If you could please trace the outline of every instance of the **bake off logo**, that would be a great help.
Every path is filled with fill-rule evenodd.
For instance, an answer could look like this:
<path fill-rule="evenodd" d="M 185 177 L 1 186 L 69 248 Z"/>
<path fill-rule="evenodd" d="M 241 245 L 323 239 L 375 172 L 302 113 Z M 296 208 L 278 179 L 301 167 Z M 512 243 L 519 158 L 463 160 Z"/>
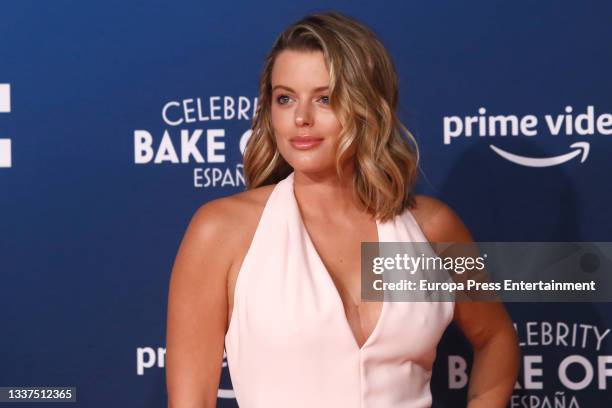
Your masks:
<path fill-rule="evenodd" d="M 134 163 L 141 165 L 198 165 L 193 168 L 193 186 L 197 188 L 220 187 L 237 187 L 245 185 L 242 157 L 247 142 L 251 134 L 250 125 L 257 107 L 257 98 L 222 96 L 211 96 L 207 98 L 192 98 L 179 101 L 170 101 L 164 104 L 161 110 L 161 117 L 167 128 L 153 131 L 141 129 L 134 130 Z M 247 130 L 239 134 L 229 134 L 227 126 L 235 123 Z M 229 163 L 228 156 L 230 151 L 237 159 Z"/>
<path fill-rule="evenodd" d="M 8 168 L 12 167 L 12 154 L 11 139 L 4 138 L 0 138 L 0 164 L 0 168 Z M 10 84 L 0 84 L 0 113 L 11 113 L 11 91 Z M 0 133 L 0 137 L 3 135 Z"/>
<path fill-rule="evenodd" d="M 587 160 L 590 148 L 589 142 L 584 140 L 569 142 L 569 151 L 559 155 L 544 157 L 533 157 L 520 155 L 515 152 L 505 150 L 494 144 L 501 138 L 508 139 L 508 136 L 524 136 L 530 138 L 540 134 L 539 128 L 543 128 L 542 133 L 547 133 L 553 137 L 562 138 L 561 134 L 573 136 L 612 135 L 612 113 L 602 113 L 596 114 L 594 106 L 590 105 L 582 112 L 574 111 L 573 106 L 566 106 L 563 113 L 553 115 L 549 114 L 544 115 L 543 126 L 537 116 L 530 114 L 521 117 L 514 115 L 489 115 L 484 107 L 479 108 L 477 116 L 448 116 L 443 118 L 443 137 L 444 145 L 449 145 L 459 138 L 468 139 L 472 138 L 485 139 L 492 144 L 488 145 L 494 153 L 505 159 L 518 165 L 529 167 L 547 167 L 559 165 L 575 158 L 583 163 Z"/>
<path fill-rule="evenodd" d="M 591 324 L 559 321 L 529 321 L 514 324 L 522 350 L 522 368 L 508 407 L 515 408 L 591 408 L 591 406 L 581 405 L 580 398 L 575 392 L 590 392 L 608 394 L 608 384 L 612 378 L 612 355 L 601 355 L 602 351 L 610 348 L 604 347 L 611 330 Z M 467 386 L 468 380 L 467 360 L 462 356 L 448 355 L 449 389 L 461 389 Z M 547 351 L 554 351 L 565 356 L 548 355 L 540 354 Z M 562 389 L 554 390 L 559 383 Z"/>

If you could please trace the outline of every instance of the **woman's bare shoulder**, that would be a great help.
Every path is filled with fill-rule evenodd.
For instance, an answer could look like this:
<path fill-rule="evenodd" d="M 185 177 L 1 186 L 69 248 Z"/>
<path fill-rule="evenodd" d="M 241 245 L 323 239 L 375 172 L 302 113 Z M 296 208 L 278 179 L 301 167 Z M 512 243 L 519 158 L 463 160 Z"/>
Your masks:
<path fill-rule="evenodd" d="M 274 188 L 274 185 L 267 185 L 210 201 L 203 205 L 201 209 L 209 215 L 213 215 L 222 220 L 229 223 L 246 218 L 263 209 L 269 196 Z"/>
<path fill-rule="evenodd" d="M 240 240 L 244 239 L 244 235 L 249 236 L 252 229 L 254 231 L 269 196 L 274 188 L 274 185 L 268 185 L 249 190 L 229 196 L 224 197 L 212 200 L 199 207 L 193 217 L 192 223 L 196 229 L 201 230 L 203 234 L 214 236 L 220 241 L 227 243 L 236 239 Z"/>
<path fill-rule="evenodd" d="M 411 212 L 424 234 L 430 242 L 463 242 L 472 240 L 470 232 L 462 221 L 452 208 L 442 201 L 436 198 L 425 195 L 415 195 L 415 205 L 411 208 Z"/>

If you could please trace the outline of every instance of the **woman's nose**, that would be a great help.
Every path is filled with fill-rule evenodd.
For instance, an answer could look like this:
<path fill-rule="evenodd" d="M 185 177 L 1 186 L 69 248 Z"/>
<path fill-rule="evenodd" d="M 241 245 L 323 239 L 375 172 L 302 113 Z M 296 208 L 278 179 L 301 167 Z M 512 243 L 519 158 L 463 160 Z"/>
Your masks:
<path fill-rule="evenodd" d="M 297 126 L 307 126 L 312 125 L 312 121 L 313 121 L 309 106 L 299 106 L 295 113 L 295 122 Z"/>

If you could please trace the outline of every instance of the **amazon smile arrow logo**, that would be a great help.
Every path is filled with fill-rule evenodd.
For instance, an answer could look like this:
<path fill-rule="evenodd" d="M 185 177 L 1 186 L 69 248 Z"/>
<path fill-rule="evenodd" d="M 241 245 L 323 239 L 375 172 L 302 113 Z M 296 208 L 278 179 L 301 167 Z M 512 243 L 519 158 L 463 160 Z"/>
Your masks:
<path fill-rule="evenodd" d="M 528 167 L 547 167 L 559 165 L 573 159 L 574 157 L 581 156 L 580 163 L 584 163 L 588 156 L 590 147 L 589 142 L 576 142 L 570 145 L 570 148 L 574 148 L 575 150 L 569 152 L 561 155 L 545 158 L 536 158 L 517 155 L 503 150 L 493 145 L 488 146 L 496 153 L 503 158 L 516 164 Z"/>

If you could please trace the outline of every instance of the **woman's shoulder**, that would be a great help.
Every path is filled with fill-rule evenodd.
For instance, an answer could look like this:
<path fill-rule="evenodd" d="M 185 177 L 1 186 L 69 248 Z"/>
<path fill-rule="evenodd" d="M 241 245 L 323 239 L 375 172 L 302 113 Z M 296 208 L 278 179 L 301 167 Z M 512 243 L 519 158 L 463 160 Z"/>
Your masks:
<path fill-rule="evenodd" d="M 248 190 L 228 196 L 212 200 L 201 207 L 204 211 L 221 219 L 227 222 L 248 218 L 255 213 L 262 211 L 275 185 L 264 186 Z"/>
<path fill-rule="evenodd" d="M 414 206 L 409 209 L 411 213 L 426 237 L 431 242 L 463 242 L 472 240 L 471 234 L 463 222 L 453 209 L 441 200 L 431 196 L 423 195 L 415 195 L 415 199 Z"/>
<path fill-rule="evenodd" d="M 268 185 L 212 200 L 200 206 L 193 216 L 191 224 L 204 235 L 227 243 L 236 243 L 243 240 L 253 233 L 267 201 L 275 185 Z"/>

